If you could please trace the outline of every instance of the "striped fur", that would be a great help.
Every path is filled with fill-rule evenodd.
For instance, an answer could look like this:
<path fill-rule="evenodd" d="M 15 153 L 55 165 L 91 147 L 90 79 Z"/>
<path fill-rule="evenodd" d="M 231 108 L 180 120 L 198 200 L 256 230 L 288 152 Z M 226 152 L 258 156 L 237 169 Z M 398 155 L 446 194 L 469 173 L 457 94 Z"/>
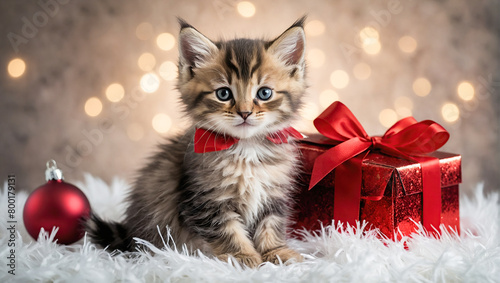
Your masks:
<path fill-rule="evenodd" d="M 123 223 L 108 223 L 94 215 L 87 223 L 89 233 L 96 243 L 113 249 L 130 250 L 134 248 L 132 238 L 137 237 L 147 240 L 158 246 L 162 246 L 168 228 L 176 245 L 183 244 L 212 254 L 224 260 L 232 256 L 245 265 L 255 267 L 263 261 L 278 262 L 278 257 L 284 261 L 292 259 L 300 260 L 300 255 L 286 246 L 286 230 L 288 225 L 297 164 L 297 152 L 294 143 L 275 144 L 267 140 L 266 136 L 290 126 L 302 104 L 302 98 L 306 90 L 304 56 L 305 40 L 302 17 L 281 35 L 272 41 L 246 39 L 212 42 L 187 23 L 181 20 L 181 29 L 179 37 L 179 73 L 178 86 L 186 115 L 193 121 L 193 126 L 183 134 L 169 139 L 150 160 L 149 164 L 141 170 L 128 198 L 128 207 Z M 196 127 L 212 130 L 221 135 L 230 135 L 241 140 L 228 150 L 200 154 L 194 153 L 193 146 L 194 131 Z M 232 99 L 225 101 L 218 99 L 216 93 L 219 88 L 228 88 L 232 93 Z M 273 94 L 269 100 L 259 98 L 257 93 L 261 87 L 271 88 Z"/>

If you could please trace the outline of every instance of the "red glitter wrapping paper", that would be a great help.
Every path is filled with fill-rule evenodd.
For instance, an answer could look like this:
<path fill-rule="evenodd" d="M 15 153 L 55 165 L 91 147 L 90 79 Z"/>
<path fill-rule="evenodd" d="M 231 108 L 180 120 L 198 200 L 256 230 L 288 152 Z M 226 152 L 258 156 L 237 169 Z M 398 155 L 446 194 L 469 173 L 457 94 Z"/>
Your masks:
<path fill-rule="evenodd" d="M 417 162 L 387 155 L 374 150 L 364 158 L 362 165 L 362 182 L 359 220 L 368 222 L 369 227 L 378 229 L 389 238 L 394 238 L 395 232 L 400 231 L 404 235 L 410 235 L 418 227 L 415 223 L 421 222 L 423 209 L 422 194 L 423 187 L 421 166 Z M 314 135 L 300 143 L 301 159 L 303 166 L 303 173 L 300 178 L 300 188 L 296 196 L 294 229 L 305 228 L 312 231 L 319 230 L 321 223 L 325 226 L 332 224 L 333 216 L 334 192 L 335 188 L 334 179 L 335 170 L 330 173 L 313 188 L 308 190 L 312 170 L 315 159 L 320 155 L 332 147 L 332 145 L 325 144 L 325 138 L 319 135 Z M 460 231 L 459 212 L 459 184 L 461 180 L 461 156 L 437 151 L 429 155 L 439 158 L 439 162 L 441 174 L 441 223 L 449 229 Z"/>

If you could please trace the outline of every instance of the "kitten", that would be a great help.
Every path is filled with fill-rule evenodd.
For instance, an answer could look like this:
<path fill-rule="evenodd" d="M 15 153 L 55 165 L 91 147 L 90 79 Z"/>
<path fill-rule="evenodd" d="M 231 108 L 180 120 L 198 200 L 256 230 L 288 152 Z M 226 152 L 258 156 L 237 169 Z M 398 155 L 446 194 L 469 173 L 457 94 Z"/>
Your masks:
<path fill-rule="evenodd" d="M 264 261 L 279 263 L 278 257 L 284 262 L 290 259 L 301 260 L 301 256 L 286 245 L 286 235 L 297 164 L 297 151 L 292 140 L 301 136 L 289 125 L 297 116 L 306 87 L 304 54 L 305 50 L 304 17 L 298 20 L 282 34 L 272 41 L 244 39 L 213 42 L 184 21 L 180 19 L 178 87 L 185 112 L 193 121 L 193 127 L 183 134 L 169 139 L 151 159 L 149 164 L 142 169 L 128 197 L 128 206 L 123 223 L 105 222 L 95 214 L 86 223 L 89 236 L 98 244 L 109 249 L 134 250 L 133 237 L 142 238 L 159 247 L 164 245 L 162 237 L 169 230 L 176 245 L 184 244 L 213 254 L 224 261 L 230 256 L 249 267 L 255 267 Z M 221 145 L 215 145 L 215 140 L 220 141 Z"/>

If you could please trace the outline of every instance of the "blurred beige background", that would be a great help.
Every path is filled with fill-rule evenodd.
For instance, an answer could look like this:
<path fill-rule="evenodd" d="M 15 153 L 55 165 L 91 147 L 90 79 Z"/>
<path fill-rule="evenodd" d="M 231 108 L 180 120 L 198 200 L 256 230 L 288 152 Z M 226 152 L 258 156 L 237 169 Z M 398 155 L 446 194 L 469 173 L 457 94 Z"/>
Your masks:
<path fill-rule="evenodd" d="M 314 131 L 311 121 L 331 102 L 338 99 L 350 108 L 371 135 L 381 135 L 390 124 L 410 114 L 418 120 L 432 119 L 449 130 L 452 139 L 441 149 L 463 154 L 463 192 L 470 192 L 478 182 L 484 182 L 489 190 L 500 190 L 500 113 L 500 38 L 500 2 L 492 0 L 468 1 L 464 0 L 432 1 L 387 0 L 373 1 L 302 1 L 288 0 L 266 1 L 211 0 L 161 1 L 92 1 L 58 0 L 22 1 L 0 1 L 0 114 L 2 118 L 0 125 L 0 175 L 5 180 L 8 174 L 16 174 L 18 189 L 32 190 L 44 183 L 45 161 L 55 159 L 63 170 L 68 182 L 80 180 L 86 171 L 109 182 L 115 175 L 132 181 L 136 171 L 163 138 L 179 131 L 187 124 L 179 110 L 178 94 L 175 88 L 178 26 L 176 16 L 182 17 L 211 39 L 242 37 L 275 37 L 302 15 L 309 14 L 306 28 L 310 87 L 302 122 L 296 126 L 303 131 Z"/>

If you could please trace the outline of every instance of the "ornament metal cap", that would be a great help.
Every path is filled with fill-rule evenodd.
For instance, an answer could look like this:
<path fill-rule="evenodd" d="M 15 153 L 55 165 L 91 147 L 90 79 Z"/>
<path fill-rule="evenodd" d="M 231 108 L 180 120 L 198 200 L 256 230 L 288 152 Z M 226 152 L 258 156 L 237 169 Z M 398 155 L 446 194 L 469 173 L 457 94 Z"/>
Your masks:
<path fill-rule="evenodd" d="M 56 161 L 51 159 L 46 164 L 47 170 L 46 168 L 45 175 L 46 181 L 55 180 L 63 180 L 64 178 L 61 170 L 57 168 L 57 164 Z"/>

